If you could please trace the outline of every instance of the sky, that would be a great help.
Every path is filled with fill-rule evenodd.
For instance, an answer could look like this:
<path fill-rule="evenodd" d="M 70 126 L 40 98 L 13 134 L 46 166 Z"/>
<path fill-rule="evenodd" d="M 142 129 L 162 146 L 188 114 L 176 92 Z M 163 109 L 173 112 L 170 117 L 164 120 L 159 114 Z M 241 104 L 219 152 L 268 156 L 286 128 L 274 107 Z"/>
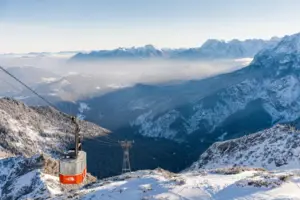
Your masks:
<path fill-rule="evenodd" d="M 214 38 L 227 40 L 257 38 L 268 39 L 274 36 L 282 36 L 299 32 L 300 0 L 0 0 L 0 53 L 52 52 L 63 51 L 111 49 L 121 47 L 143 46 L 149 43 L 161 48 L 167 47 L 174 48 L 199 46 L 208 39 Z"/>

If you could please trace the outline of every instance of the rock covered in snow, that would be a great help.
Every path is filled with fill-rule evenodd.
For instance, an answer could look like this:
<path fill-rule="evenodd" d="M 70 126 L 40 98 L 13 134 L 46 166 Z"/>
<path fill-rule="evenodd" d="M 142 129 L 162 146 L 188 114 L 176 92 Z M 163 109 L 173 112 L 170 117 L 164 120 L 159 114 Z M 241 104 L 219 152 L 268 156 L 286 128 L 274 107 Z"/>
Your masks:
<path fill-rule="evenodd" d="M 0 145 L 3 149 L 4 152 L 20 155 L 29 156 L 39 153 L 47 153 L 53 155 L 57 155 L 63 151 L 67 150 L 68 146 L 72 144 L 74 140 L 74 126 L 70 119 L 67 115 L 48 107 L 29 107 L 18 101 L 7 98 L 2 98 L 0 101 Z M 79 121 L 81 132 L 84 138 L 91 138 L 104 135 L 109 133 L 109 131 L 89 122 L 83 121 Z"/>
<path fill-rule="evenodd" d="M 270 170 L 277 169 L 299 169 L 300 159 L 300 131 L 290 127 L 291 126 L 277 125 L 269 129 L 261 131 L 257 133 L 246 136 L 236 139 L 215 143 L 201 155 L 199 160 L 193 164 L 190 170 L 195 170 L 201 168 L 207 169 L 224 167 L 243 166 L 262 167 Z"/>

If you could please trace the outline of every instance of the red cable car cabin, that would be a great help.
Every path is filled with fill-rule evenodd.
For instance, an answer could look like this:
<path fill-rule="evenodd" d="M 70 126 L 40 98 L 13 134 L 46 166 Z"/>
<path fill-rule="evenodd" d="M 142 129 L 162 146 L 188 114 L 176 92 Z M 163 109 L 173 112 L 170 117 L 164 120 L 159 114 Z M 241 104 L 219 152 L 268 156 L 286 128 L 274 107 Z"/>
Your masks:
<path fill-rule="evenodd" d="M 66 157 L 60 160 L 59 172 L 60 170 L 59 176 L 60 182 L 63 184 L 79 184 L 83 183 L 84 179 L 85 179 L 87 170 L 86 159 L 86 153 L 83 151 L 79 151 L 78 154 L 77 158 L 72 157 L 67 155 Z"/>
<path fill-rule="evenodd" d="M 59 175 L 60 183 L 65 184 L 82 184 L 86 176 L 87 171 L 86 152 L 82 151 L 82 146 L 80 132 L 79 126 L 77 122 L 75 117 L 71 117 L 72 122 L 75 124 L 75 148 L 72 150 L 68 151 L 68 152 L 61 160 L 60 158 L 59 171 Z"/>

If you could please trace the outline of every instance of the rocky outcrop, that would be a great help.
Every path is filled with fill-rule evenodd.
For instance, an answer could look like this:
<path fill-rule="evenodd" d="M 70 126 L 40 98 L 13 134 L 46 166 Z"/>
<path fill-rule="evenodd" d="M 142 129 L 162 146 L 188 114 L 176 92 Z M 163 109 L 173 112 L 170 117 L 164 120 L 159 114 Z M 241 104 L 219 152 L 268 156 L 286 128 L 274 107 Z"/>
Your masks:
<path fill-rule="evenodd" d="M 66 150 L 73 143 L 74 139 L 73 133 L 75 128 L 69 117 L 65 114 L 48 107 L 30 107 L 18 101 L 7 98 L 2 98 L 0 101 L 0 145 L 4 151 L 18 155 L 29 156 L 39 153 L 47 153 L 55 156 Z M 110 132 L 92 123 L 80 120 L 79 123 L 81 129 L 81 133 L 84 138 L 91 138 L 108 134 Z"/>

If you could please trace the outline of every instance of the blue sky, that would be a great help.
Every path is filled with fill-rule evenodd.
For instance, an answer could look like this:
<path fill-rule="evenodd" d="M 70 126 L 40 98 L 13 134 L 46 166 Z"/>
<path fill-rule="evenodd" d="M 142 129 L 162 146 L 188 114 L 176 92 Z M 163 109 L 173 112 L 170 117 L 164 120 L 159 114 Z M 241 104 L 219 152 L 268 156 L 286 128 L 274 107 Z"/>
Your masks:
<path fill-rule="evenodd" d="M 235 38 L 239 39 L 254 38 L 267 38 L 300 32 L 299 20 L 300 16 L 300 0 L 294 0 L 0 0 L 0 53 L 17 52 L 30 52 L 76 50 L 110 49 L 122 46 L 122 47 L 139 46 L 147 44 L 152 44 L 159 47 L 189 47 L 200 46 L 206 39 L 213 38 L 229 40 Z"/>

